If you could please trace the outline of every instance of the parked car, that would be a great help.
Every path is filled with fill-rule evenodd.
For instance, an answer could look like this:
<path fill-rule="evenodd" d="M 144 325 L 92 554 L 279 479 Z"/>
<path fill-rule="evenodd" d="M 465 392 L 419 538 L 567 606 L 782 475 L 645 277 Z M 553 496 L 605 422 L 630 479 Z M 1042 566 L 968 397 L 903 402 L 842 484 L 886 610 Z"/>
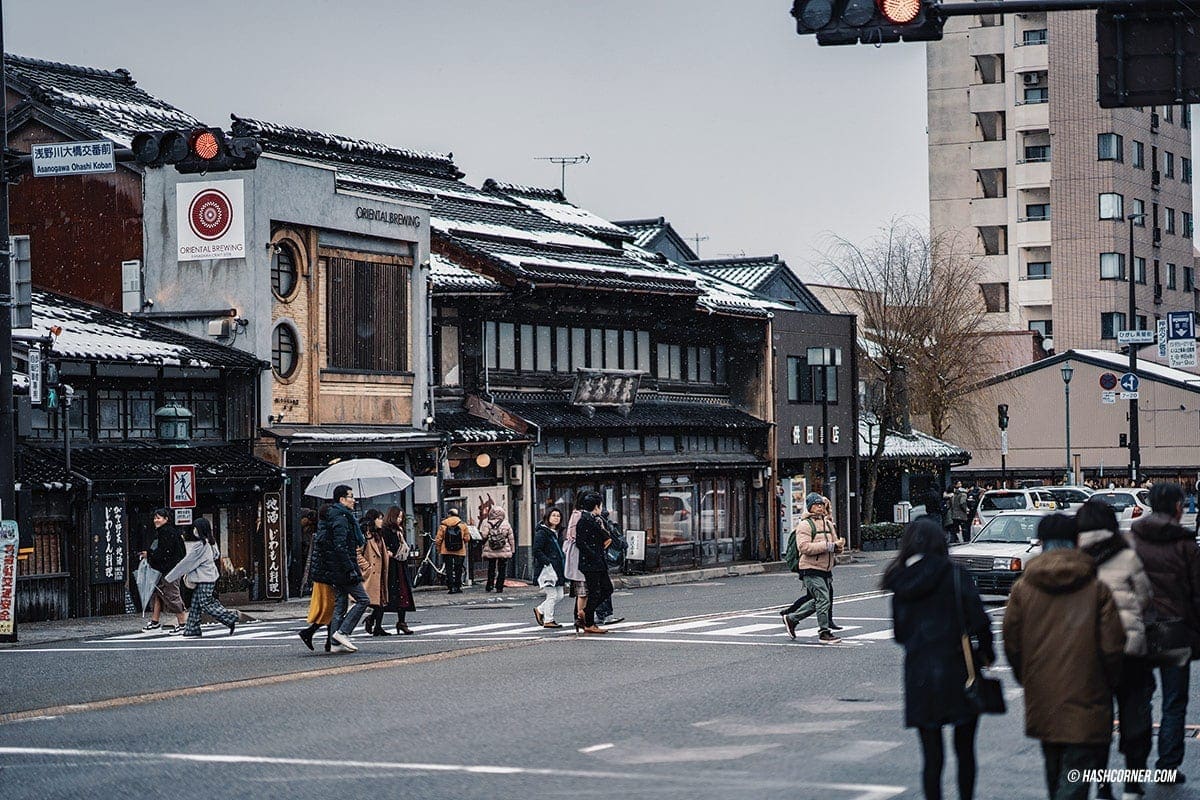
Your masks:
<path fill-rule="evenodd" d="M 1035 509 L 996 512 L 970 542 L 950 547 L 950 560 L 966 568 L 974 578 L 980 592 L 984 594 L 1008 594 L 1016 580 L 1021 576 L 1030 558 L 1041 552 L 1040 541 L 1037 536 L 1037 526 L 1046 515 L 1057 512 L 1056 508 Z"/>
<path fill-rule="evenodd" d="M 993 517 L 1005 511 L 1041 510 L 1056 511 L 1066 511 L 1069 503 L 1059 500 L 1048 490 L 1022 488 L 994 490 L 983 493 L 972 521 L 971 532 L 974 537 Z"/>
<path fill-rule="evenodd" d="M 1110 505 L 1117 514 L 1119 530 L 1123 532 L 1129 532 L 1133 521 L 1145 514 L 1151 513 L 1148 496 L 1149 492 L 1145 489 L 1109 489 L 1095 492 L 1091 497 L 1100 499 Z"/>
<path fill-rule="evenodd" d="M 1049 492 L 1058 500 L 1067 504 L 1066 510 L 1073 513 L 1095 492 L 1087 486 L 1035 486 L 1032 490 Z"/>

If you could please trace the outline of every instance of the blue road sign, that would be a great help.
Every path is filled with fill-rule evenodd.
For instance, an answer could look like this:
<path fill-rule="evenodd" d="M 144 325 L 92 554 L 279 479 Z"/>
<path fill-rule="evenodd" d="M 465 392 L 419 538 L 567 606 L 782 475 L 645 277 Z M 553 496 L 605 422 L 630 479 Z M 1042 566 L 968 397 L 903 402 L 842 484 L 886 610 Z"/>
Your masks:
<path fill-rule="evenodd" d="M 1138 376 L 1133 373 L 1124 373 L 1120 379 L 1120 387 L 1126 392 L 1138 392 L 1140 381 Z"/>
<path fill-rule="evenodd" d="M 1194 312 L 1187 311 L 1183 312 L 1168 312 L 1168 340 L 1187 340 L 1196 338 Z"/>

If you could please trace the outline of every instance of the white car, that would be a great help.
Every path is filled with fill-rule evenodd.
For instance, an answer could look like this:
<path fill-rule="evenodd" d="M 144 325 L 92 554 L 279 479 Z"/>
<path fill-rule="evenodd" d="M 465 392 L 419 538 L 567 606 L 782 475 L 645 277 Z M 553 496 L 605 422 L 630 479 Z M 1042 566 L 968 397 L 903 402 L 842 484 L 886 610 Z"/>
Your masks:
<path fill-rule="evenodd" d="M 951 561 L 964 567 L 971 573 L 981 594 L 1008 594 L 1016 580 L 1021 576 L 1030 558 L 1042 552 L 1037 532 L 1039 522 L 1057 509 L 1048 508 L 997 512 L 968 543 L 951 547 L 949 552 Z"/>
<path fill-rule="evenodd" d="M 1151 513 L 1148 497 L 1149 491 L 1145 489 L 1111 489 L 1094 492 L 1092 499 L 1099 499 L 1111 506 L 1116 513 L 1120 532 L 1129 532 L 1134 520 L 1144 515 Z"/>
<path fill-rule="evenodd" d="M 1037 510 L 1066 511 L 1069 503 L 1057 499 L 1049 490 L 1020 488 L 1021 489 L 1004 489 L 988 491 L 982 494 L 972 520 L 971 533 L 973 537 L 994 517 L 1005 511 L 1033 511 Z"/>
<path fill-rule="evenodd" d="M 1061 502 L 1067 504 L 1066 512 L 1075 513 L 1095 491 L 1085 486 L 1038 486 L 1031 488 L 1035 491 L 1040 491 L 1048 492 Z"/>

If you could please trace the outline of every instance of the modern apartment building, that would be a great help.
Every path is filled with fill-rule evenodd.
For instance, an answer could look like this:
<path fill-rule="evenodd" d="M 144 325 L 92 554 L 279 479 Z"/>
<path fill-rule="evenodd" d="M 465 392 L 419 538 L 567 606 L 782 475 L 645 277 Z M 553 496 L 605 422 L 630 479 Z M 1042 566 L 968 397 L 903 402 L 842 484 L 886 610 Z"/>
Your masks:
<path fill-rule="evenodd" d="M 1114 348 L 1117 330 L 1152 325 L 1168 311 L 1194 309 L 1197 301 L 1193 241 L 1191 118 L 1188 106 L 1106 109 L 1098 107 L 1095 19 L 1091 11 L 957 17 L 946 23 L 944 40 L 927 44 L 931 227 L 936 231 L 960 231 L 972 241 L 982 264 L 981 289 L 997 329 L 1039 331 L 1048 341 L 1044 345 L 1061 353 L 1072 348 Z M 1127 320 L 1129 268 L 1136 277 L 1136 320 Z M 1144 214 L 1133 226 L 1134 248 L 1130 256 L 1128 215 Z"/>

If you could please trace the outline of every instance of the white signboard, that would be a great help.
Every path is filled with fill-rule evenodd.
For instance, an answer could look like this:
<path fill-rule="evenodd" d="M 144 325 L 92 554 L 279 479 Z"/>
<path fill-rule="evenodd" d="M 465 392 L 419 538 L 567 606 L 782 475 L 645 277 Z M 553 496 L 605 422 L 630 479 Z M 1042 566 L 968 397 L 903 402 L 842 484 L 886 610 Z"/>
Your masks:
<path fill-rule="evenodd" d="M 181 183 L 177 184 L 177 203 L 178 261 L 236 259 L 245 257 L 245 223 L 244 180 L 233 180 Z"/>
<path fill-rule="evenodd" d="M 1139 391 L 1122 391 L 1119 395 L 1119 399 L 1123 401 L 1135 400 L 1139 399 Z"/>
<path fill-rule="evenodd" d="M 1000 440 L 1001 454 L 1007 456 L 1009 452 L 1008 434 L 1006 429 L 1000 431 Z"/>
<path fill-rule="evenodd" d="M 40 348 L 36 345 L 32 345 L 28 351 L 29 393 L 31 404 L 40 405 L 42 401 L 43 386 L 42 365 L 42 354 Z"/>
<path fill-rule="evenodd" d="M 114 146 L 111 141 L 87 141 L 78 142 L 35 144 L 31 149 L 31 159 L 34 177 L 106 173 L 115 172 L 115 155 Z"/>
<path fill-rule="evenodd" d="M 1169 366 L 1173 368 L 1195 368 L 1197 364 L 1196 340 L 1170 340 L 1167 344 Z"/>
<path fill-rule="evenodd" d="M 1156 333 L 1148 330 L 1122 330 L 1118 332 L 1118 343 L 1123 345 L 1132 344 L 1149 344 L 1154 342 Z"/>
<path fill-rule="evenodd" d="M 1157 321 L 1157 331 L 1158 353 L 1159 358 L 1167 359 L 1168 323 L 1164 318 Z"/>
<path fill-rule="evenodd" d="M 1117 399 L 1116 391 L 1101 391 L 1101 404 L 1115 404 Z"/>
<path fill-rule="evenodd" d="M 646 532 L 642 530 L 626 530 L 625 534 L 627 547 L 625 556 L 627 560 L 636 561 L 645 561 L 645 552 Z"/>
<path fill-rule="evenodd" d="M 177 526 L 189 526 L 193 524 L 193 508 L 179 508 L 174 510 L 174 524 Z"/>

